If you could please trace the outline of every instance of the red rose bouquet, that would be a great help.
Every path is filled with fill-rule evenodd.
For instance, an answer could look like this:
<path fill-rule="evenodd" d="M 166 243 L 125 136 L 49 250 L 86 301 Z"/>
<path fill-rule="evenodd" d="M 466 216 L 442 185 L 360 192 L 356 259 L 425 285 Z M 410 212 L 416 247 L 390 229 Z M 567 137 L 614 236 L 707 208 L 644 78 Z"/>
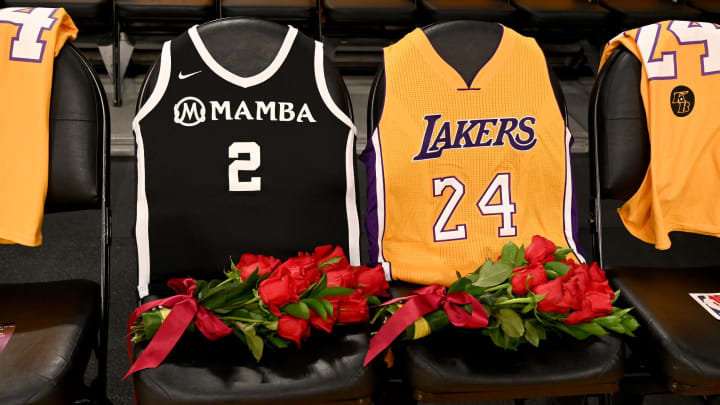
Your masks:
<path fill-rule="evenodd" d="M 408 340 L 418 339 L 448 327 L 483 328 L 483 334 L 487 335 L 495 345 L 512 351 L 525 342 L 537 347 L 540 341 L 546 339 L 549 332 L 566 333 L 578 339 L 605 335 L 610 331 L 631 336 L 639 325 L 630 312 L 632 308 L 623 309 L 613 306 L 620 293 L 610 287 L 604 271 L 595 262 L 590 265 L 576 263 L 567 257 L 571 249 L 557 247 L 554 243 L 540 236 L 534 236 L 528 248 L 518 246 L 511 242 L 505 245 L 497 261 L 488 260 L 475 271 L 464 277 L 458 273 L 458 280 L 447 289 L 440 285 L 427 286 L 416 291 L 410 296 L 387 301 L 370 321 L 384 324 L 372 339 L 366 359 L 367 364 L 400 336 Z"/>
<path fill-rule="evenodd" d="M 329 333 L 335 324 L 362 323 L 369 321 L 369 305 L 380 305 L 379 296 L 387 296 L 388 285 L 381 267 L 350 266 L 341 247 L 321 246 L 311 254 L 303 253 L 284 262 L 274 258 L 260 255 L 243 254 L 237 264 L 232 263 L 223 280 L 172 279 L 167 283 L 178 295 L 145 304 L 135 310 L 128 322 L 128 351 L 132 342 L 151 341 L 125 377 L 141 369 L 158 367 L 184 333 L 198 330 L 211 341 L 233 334 L 247 347 L 258 362 L 261 358 L 265 347 L 285 348 L 293 343 L 300 347 L 303 340 L 309 337 L 313 328 Z"/>

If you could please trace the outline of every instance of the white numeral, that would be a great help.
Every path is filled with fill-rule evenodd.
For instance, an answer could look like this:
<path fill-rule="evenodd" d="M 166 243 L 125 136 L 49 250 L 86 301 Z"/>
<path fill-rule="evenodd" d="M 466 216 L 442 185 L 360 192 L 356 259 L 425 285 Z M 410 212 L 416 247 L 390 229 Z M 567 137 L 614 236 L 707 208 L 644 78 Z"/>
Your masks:
<path fill-rule="evenodd" d="M 675 35 L 680 45 L 703 44 L 705 47 L 705 53 L 701 56 L 702 74 L 705 75 L 720 73 L 720 27 L 713 23 L 678 21 L 672 21 L 669 25 L 667 29 Z"/>
<path fill-rule="evenodd" d="M 229 191 L 261 191 L 261 177 L 251 177 L 249 181 L 239 181 L 239 172 L 244 171 L 254 171 L 258 169 L 260 165 L 260 148 L 258 144 L 254 142 L 233 142 L 229 148 L 229 158 L 233 159 L 237 159 L 240 154 L 249 154 L 248 160 L 236 160 L 231 163 L 228 168 L 229 184 Z"/>
<path fill-rule="evenodd" d="M 501 215 L 502 221 L 502 226 L 498 228 L 498 233 L 499 237 L 512 237 L 517 236 L 517 229 L 513 224 L 513 220 L 512 216 L 516 211 L 516 206 L 511 200 L 510 173 L 498 173 L 481 197 L 477 204 L 482 215 Z M 500 196 L 500 200 L 498 204 L 490 204 L 490 202 L 499 190 Z"/>
<path fill-rule="evenodd" d="M 676 65 L 676 52 L 671 52 L 663 53 L 660 58 L 653 58 L 660 35 L 661 24 L 657 23 L 638 28 L 636 38 L 636 42 L 644 60 L 647 73 L 649 80 L 662 79 L 671 79 L 676 78 L 677 74 Z"/>
<path fill-rule="evenodd" d="M 41 40 L 42 32 L 51 28 L 56 20 L 52 15 L 57 9 L 53 8 L 29 8 L 14 7 L 10 8 L 0 9 L 0 23 L 7 23 L 18 26 L 17 34 L 13 39 L 11 45 L 10 60 L 33 62 L 42 62 L 43 54 L 46 43 L 46 41 Z"/>
<path fill-rule="evenodd" d="M 452 230 L 444 230 L 451 216 L 464 194 L 464 185 L 456 177 L 446 177 L 433 179 L 433 195 L 437 197 L 442 195 L 445 188 L 452 188 L 453 192 L 441 213 L 434 226 L 434 236 L 435 242 L 456 240 L 467 239 L 466 228 L 464 224 L 458 225 Z"/>

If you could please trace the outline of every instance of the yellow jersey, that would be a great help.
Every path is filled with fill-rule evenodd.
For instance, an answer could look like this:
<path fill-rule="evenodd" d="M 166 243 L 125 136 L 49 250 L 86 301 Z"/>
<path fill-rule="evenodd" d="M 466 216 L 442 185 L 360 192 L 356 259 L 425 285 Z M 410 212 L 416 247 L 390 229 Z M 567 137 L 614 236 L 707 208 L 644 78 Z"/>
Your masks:
<path fill-rule="evenodd" d="M 561 246 L 572 248 L 580 261 L 573 228 L 577 229 L 570 163 L 571 137 L 553 91 L 545 58 L 535 41 L 503 26 L 502 39 L 494 55 L 479 71 L 471 83 L 467 83 L 435 50 L 423 31 L 418 28 L 384 51 L 386 89 L 382 115 L 362 156 L 368 171 L 368 213 L 367 222 L 371 260 L 382 264 L 388 278 L 423 284 L 450 284 L 457 279 L 456 271 L 463 275 L 473 271 L 489 257 L 496 259 L 507 242 L 529 243 L 535 233 L 544 236 Z"/>
<path fill-rule="evenodd" d="M 720 91 L 720 25 L 711 23 L 680 21 L 664 21 L 621 33 L 606 45 L 600 67 L 618 47 L 624 46 L 642 62 L 640 89 L 646 114 L 651 154 L 649 166 L 642 184 L 633 196 L 618 210 L 625 227 L 636 237 L 662 250 L 670 248 L 669 232 L 680 231 L 720 236 L 720 211 L 717 207 L 720 200 L 720 117 L 718 113 L 718 95 Z"/>
<path fill-rule="evenodd" d="M 77 29 L 68 14 L 61 8 L 13 8 L 0 9 L 0 92 L 3 96 L 0 100 L 0 244 L 16 243 L 29 246 L 38 246 L 42 243 L 41 228 L 47 187 L 49 156 L 49 113 L 54 59 L 67 39 L 76 37 Z"/>

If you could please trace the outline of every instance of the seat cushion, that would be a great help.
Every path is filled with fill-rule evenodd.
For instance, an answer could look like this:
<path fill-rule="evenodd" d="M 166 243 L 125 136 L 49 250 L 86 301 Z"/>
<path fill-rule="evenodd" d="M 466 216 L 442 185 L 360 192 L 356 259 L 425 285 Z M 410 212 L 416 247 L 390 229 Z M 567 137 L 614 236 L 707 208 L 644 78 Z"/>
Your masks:
<path fill-rule="evenodd" d="M 687 2 L 688 4 L 705 12 L 713 14 L 720 14 L 720 3 L 716 0 L 692 0 Z"/>
<path fill-rule="evenodd" d="M 610 14 L 608 10 L 595 4 L 590 3 L 586 0 L 513 0 L 512 2 L 518 9 L 522 10 L 529 15 L 532 21 L 539 24 L 556 24 L 571 25 L 604 24 Z"/>
<path fill-rule="evenodd" d="M 623 24 L 628 28 L 633 28 L 637 26 L 649 24 L 668 19 L 681 20 L 696 20 L 700 15 L 700 11 L 694 8 L 675 3 L 669 0 L 600 0 L 600 4 L 622 15 Z"/>
<path fill-rule="evenodd" d="M 371 23 L 394 24 L 407 24 L 414 21 L 416 8 L 413 0 L 322 0 L 322 5 L 325 17 L 329 23 Z"/>
<path fill-rule="evenodd" d="M 99 287 L 96 283 L 85 280 L 72 280 L 55 282 L 0 285 L 0 322 L 16 325 L 16 331 L 0 356 L 0 404 L 70 404 L 72 394 L 77 393 L 77 384 L 82 384 L 84 371 L 97 334 L 99 322 Z"/>
<path fill-rule="evenodd" d="M 669 388 L 674 391 L 690 394 L 720 393 L 720 321 L 716 320 L 687 294 L 692 293 L 720 292 L 720 270 L 716 268 L 690 269 L 630 268 L 614 268 L 609 273 L 615 286 L 621 290 L 623 299 L 636 308 L 636 313 L 641 323 L 657 346 L 657 354 L 652 360 L 657 361 L 660 371 L 665 375 Z"/>
<path fill-rule="evenodd" d="M 616 392 L 623 370 L 623 345 L 619 339 L 609 336 L 578 341 L 570 337 L 550 335 L 537 349 L 529 345 L 522 346 L 516 351 L 505 351 L 493 345 L 488 337 L 482 335 L 479 330 L 451 329 L 407 344 L 406 352 L 408 376 L 415 390 L 416 400 L 454 402 L 576 395 L 594 393 Z"/>
<path fill-rule="evenodd" d="M 496 22 L 505 22 L 509 20 L 515 12 L 515 8 L 503 0 L 421 0 L 421 5 L 430 18 L 437 21 L 461 19 L 472 19 Z"/>
<path fill-rule="evenodd" d="M 145 19 L 152 20 L 159 23 L 169 20 L 177 20 L 201 22 L 213 17 L 215 10 L 214 0 L 116 0 L 116 4 L 118 17 L 124 20 Z"/>
<path fill-rule="evenodd" d="M 319 404 L 349 401 L 358 404 L 369 403 L 374 389 L 374 374 L 371 368 L 363 368 L 363 360 L 368 348 L 369 337 L 365 331 L 358 328 L 337 327 L 331 336 L 314 329 L 312 337 L 303 343 L 302 349 L 290 348 L 272 351 L 267 348 L 261 362 L 256 362 L 245 347 L 232 335 L 215 342 L 209 342 L 198 334 L 191 334 L 182 338 L 163 364 L 156 368 L 140 371 L 133 376 L 139 403 L 144 405 L 197 404 L 284 404 L 291 400 L 293 404 Z M 142 352 L 142 344 L 136 347 L 136 355 Z"/>
<path fill-rule="evenodd" d="M 221 0 L 223 15 L 228 17 L 241 16 L 263 18 L 273 20 L 302 20 L 312 18 L 316 12 L 316 1 L 312 0 Z"/>

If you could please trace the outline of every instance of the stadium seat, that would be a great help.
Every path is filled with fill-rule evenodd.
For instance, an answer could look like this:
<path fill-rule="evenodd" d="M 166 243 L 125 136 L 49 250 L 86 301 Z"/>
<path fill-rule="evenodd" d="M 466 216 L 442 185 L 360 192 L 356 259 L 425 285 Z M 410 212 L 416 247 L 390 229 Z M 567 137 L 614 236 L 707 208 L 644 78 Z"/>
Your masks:
<path fill-rule="evenodd" d="M 375 24 L 410 25 L 414 22 L 416 7 L 412 0 L 322 0 L 322 4 L 324 16 L 330 24 L 358 23 Z"/>
<path fill-rule="evenodd" d="M 250 17 L 267 19 L 271 21 L 288 22 L 298 25 L 317 20 L 317 0 L 311 0 L 220 0 L 221 4 L 221 16 L 226 17 Z"/>
<path fill-rule="evenodd" d="M 168 358 L 157 368 L 139 371 L 132 376 L 140 405 L 173 403 L 194 404 L 329 404 L 346 403 L 369 404 L 375 385 L 374 371 L 371 367 L 363 368 L 363 361 L 369 345 L 369 337 L 364 327 L 343 329 L 341 333 L 328 335 L 316 334 L 302 345 L 302 350 L 267 351 L 261 363 L 257 363 L 233 335 L 212 343 L 191 335 L 183 337 Z M 276 55 L 277 47 L 268 44 L 280 44 L 288 29 L 278 24 L 260 20 L 235 18 L 216 21 L 199 26 L 198 30 L 209 50 L 226 48 L 224 55 L 216 55 L 226 69 L 241 69 L 247 66 L 267 66 Z M 329 91 L 334 101 L 343 112 L 352 117 L 349 95 L 339 75 L 326 56 L 324 70 Z M 150 281 L 150 296 L 144 298 L 145 302 L 166 294 L 166 280 L 175 275 L 176 269 L 170 268 L 153 268 Z M 145 103 L 158 78 L 158 69 L 153 68 L 142 87 L 138 100 L 139 106 Z M 210 243 L 218 237 L 217 232 L 205 233 L 194 230 L 194 240 Z M 218 269 L 210 264 L 208 269 L 190 275 L 201 278 L 216 277 Z M 174 214 L 181 221 L 198 221 L 191 213 Z M 266 246 L 268 252 L 289 250 L 278 241 L 276 246 Z M 249 49 L 255 60 L 249 62 L 241 49 Z M 143 351 L 145 344 L 135 346 L 135 359 Z M 146 159 L 173 159 L 169 155 L 149 157 L 146 153 Z M 318 221 L 318 227 L 335 227 L 340 226 L 335 223 L 325 225 Z M 309 37 L 299 34 L 296 40 L 311 41 Z M 230 49 L 225 45 L 230 42 L 243 45 Z M 174 252 L 165 252 L 163 257 L 175 256 Z M 147 193 L 163 192 L 157 187 Z M 288 223 L 288 229 L 293 229 L 294 224 Z M 207 258 L 211 260 L 225 260 L 221 258 Z"/>
<path fill-rule="evenodd" d="M 600 0 L 600 4 L 606 7 L 615 13 L 622 28 L 633 28 L 664 20 L 672 19 L 681 20 L 696 20 L 700 15 L 699 10 L 685 5 L 680 2 L 676 3 L 671 0 L 635 0 L 631 1 L 623 0 Z"/>
<path fill-rule="evenodd" d="M 429 21 L 465 20 L 469 19 L 487 21 L 506 23 L 510 21 L 516 11 L 514 7 L 504 0 L 419 0 L 423 11 Z"/>
<path fill-rule="evenodd" d="M 0 404 L 67 404 L 79 399 L 103 401 L 105 394 L 107 335 L 107 294 L 109 247 L 109 225 L 106 175 L 107 157 L 109 150 L 109 115 L 107 102 L 98 77 L 85 59 L 73 45 L 67 43 L 55 59 L 50 112 L 50 165 L 46 212 L 57 212 L 92 209 L 101 211 L 96 222 L 102 222 L 100 239 L 101 255 L 99 274 L 100 283 L 81 279 L 13 284 L 0 284 L 0 324 L 9 323 L 16 325 L 16 331 L 0 356 Z M 31 248 L 0 245 L 0 276 L 18 266 L 18 272 L 33 272 L 28 262 L 40 262 L 44 266 L 57 268 L 59 273 L 73 277 L 88 273 L 50 255 L 38 260 L 37 256 L 45 247 Z M 94 349 L 98 362 L 98 376 L 94 383 L 96 398 L 86 397 L 83 380 L 90 354 Z M 87 247 L 75 240 L 73 248 L 86 250 L 84 254 L 95 256 L 95 245 Z M 46 238 L 45 245 L 59 242 Z"/>
<path fill-rule="evenodd" d="M 716 256 L 717 240 L 706 236 L 672 233 L 673 246 L 670 250 L 661 252 L 651 248 L 643 254 L 645 265 L 636 265 L 639 261 L 631 253 L 623 259 L 614 259 L 615 263 L 604 264 L 613 251 L 608 245 L 613 244 L 613 237 L 602 237 L 610 231 L 604 224 L 613 221 L 602 216 L 602 201 L 610 199 L 625 201 L 633 195 L 644 179 L 650 159 L 650 146 L 645 112 L 640 92 L 642 66 L 639 60 L 622 46 L 608 60 L 599 74 L 591 96 L 589 118 L 591 173 L 591 184 L 595 207 L 593 212 L 595 257 L 599 257 L 611 277 L 611 282 L 622 291 L 622 299 L 635 308 L 645 339 L 630 342 L 631 351 L 644 353 L 643 358 L 634 361 L 655 372 L 666 389 L 675 393 L 689 395 L 720 395 L 720 324 L 687 295 L 691 292 L 717 292 L 720 288 L 720 276 L 716 267 L 693 267 L 694 256 L 702 256 L 706 259 Z M 631 248 L 631 244 L 615 245 L 615 250 Z"/>
<path fill-rule="evenodd" d="M 571 26 L 584 26 L 590 29 L 607 23 L 609 12 L 608 10 L 596 4 L 583 0 L 512 0 L 512 4 L 520 10 L 527 14 L 533 24 L 542 25 L 560 25 L 564 27 Z"/>
<path fill-rule="evenodd" d="M 0 7 L 47 7 L 54 8 L 63 7 L 74 21 L 79 30 L 79 35 L 83 35 L 89 32 L 91 33 L 106 32 L 110 30 L 112 22 L 111 14 L 112 8 L 112 2 L 108 0 L 76 0 L 71 2 L 58 0 L 1 0 Z"/>
<path fill-rule="evenodd" d="M 504 351 L 494 346 L 487 338 L 472 330 L 450 330 L 402 345 L 396 345 L 393 349 L 398 359 L 395 365 L 403 367 L 415 399 L 422 402 L 450 402 L 457 403 L 526 398 L 584 395 L 603 395 L 617 391 L 623 368 L 623 346 L 620 340 L 611 336 L 583 341 L 554 337 L 541 345 L 543 349 L 521 348 L 516 352 Z M 446 60 L 452 61 L 461 75 L 477 72 L 477 60 L 484 60 L 495 51 L 499 39 L 494 24 L 470 21 L 454 21 L 430 25 L 424 29 L 436 50 Z M 385 96 L 385 72 L 381 67 L 371 88 L 368 112 L 368 128 L 377 128 Z M 395 297 L 405 296 L 421 286 L 395 281 L 391 285 L 391 295 Z M 561 106 L 565 108 L 564 96 L 556 79 L 551 75 L 554 92 Z"/>

